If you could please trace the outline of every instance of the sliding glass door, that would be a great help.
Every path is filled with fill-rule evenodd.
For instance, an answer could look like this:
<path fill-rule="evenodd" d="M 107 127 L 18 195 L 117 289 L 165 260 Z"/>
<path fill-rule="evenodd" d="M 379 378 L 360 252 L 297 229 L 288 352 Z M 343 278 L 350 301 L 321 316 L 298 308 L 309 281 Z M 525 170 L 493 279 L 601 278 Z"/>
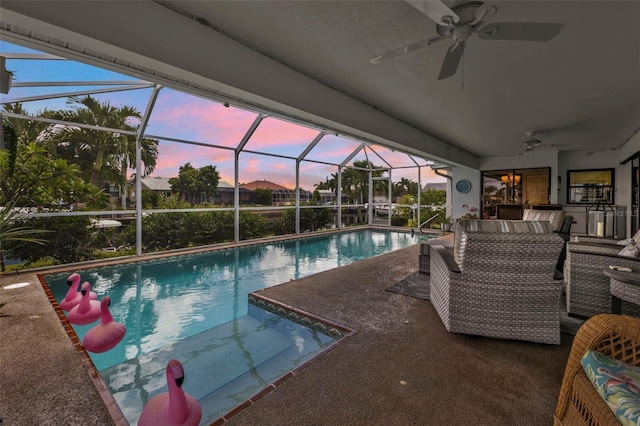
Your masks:
<path fill-rule="evenodd" d="M 534 169 L 510 169 L 487 171 L 482 172 L 483 193 L 482 217 L 486 219 L 496 218 L 501 219 L 520 219 L 522 215 L 522 210 L 531 206 L 549 205 L 550 195 L 550 168 L 536 168 Z"/>

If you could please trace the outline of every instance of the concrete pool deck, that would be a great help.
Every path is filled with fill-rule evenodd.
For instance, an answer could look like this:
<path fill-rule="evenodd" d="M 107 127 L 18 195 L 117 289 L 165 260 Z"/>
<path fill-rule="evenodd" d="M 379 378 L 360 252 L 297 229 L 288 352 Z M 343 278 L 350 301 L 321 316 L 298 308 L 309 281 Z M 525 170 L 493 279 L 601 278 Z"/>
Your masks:
<path fill-rule="evenodd" d="M 430 302 L 385 291 L 387 287 L 418 270 L 419 245 L 410 247 L 260 291 L 262 295 L 354 329 L 357 333 L 301 370 L 228 420 L 226 424 L 235 425 L 452 424 L 472 422 L 476 424 L 551 424 L 572 336 L 564 335 L 559 346 L 500 340 L 447 333 Z M 115 423 L 42 288 L 34 272 L 1 276 L 0 302 L 5 304 L 0 310 L 0 414 L 7 425 L 106 425 Z M 29 286 L 6 290 L 9 284 L 29 281 Z"/>

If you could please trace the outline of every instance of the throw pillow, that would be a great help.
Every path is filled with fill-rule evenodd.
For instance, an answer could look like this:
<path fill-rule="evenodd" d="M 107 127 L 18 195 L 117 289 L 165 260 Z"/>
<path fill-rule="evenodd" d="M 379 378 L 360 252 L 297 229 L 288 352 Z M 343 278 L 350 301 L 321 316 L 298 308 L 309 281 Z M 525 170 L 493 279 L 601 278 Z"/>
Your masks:
<path fill-rule="evenodd" d="M 633 238 L 629 238 L 627 239 L 621 240 L 616 243 L 618 245 L 627 246 L 630 244 L 635 244 L 635 242 Z"/>
<path fill-rule="evenodd" d="M 640 420 L 640 367 L 628 364 L 588 349 L 581 361 L 584 371 L 596 390 L 613 412 L 622 425 L 637 425 Z"/>
<path fill-rule="evenodd" d="M 617 254 L 621 256 L 632 257 L 639 257 L 640 253 L 640 249 L 637 247 L 635 243 L 631 243 L 622 249 L 622 250 Z"/>

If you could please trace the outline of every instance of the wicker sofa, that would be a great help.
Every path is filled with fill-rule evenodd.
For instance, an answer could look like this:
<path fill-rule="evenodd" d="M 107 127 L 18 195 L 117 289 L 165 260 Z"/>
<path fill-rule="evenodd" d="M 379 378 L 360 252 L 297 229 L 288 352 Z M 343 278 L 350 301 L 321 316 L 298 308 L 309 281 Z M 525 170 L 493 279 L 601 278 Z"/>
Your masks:
<path fill-rule="evenodd" d="M 523 220 L 528 220 L 547 221 L 551 223 L 554 231 L 563 238 L 565 244 L 557 262 L 556 269 L 561 272 L 566 259 L 566 242 L 568 242 L 570 238 L 571 227 L 573 222 L 573 216 L 569 215 L 566 215 L 564 211 L 560 210 L 525 209 L 523 212 Z"/>
<path fill-rule="evenodd" d="M 554 422 L 555 426 L 566 425 L 620 425 L 620 423 L 589 380 L 581 364 L 581 359 L 587 350 L 594 350 L 607 356 L 632 365 L 640 366 L 640 320 L 626 316 L 607 314 L 600 314 L 592 317 L 583 324 L 574 338 L 566 367 L 554 416 Z"/>
<path fill-rule="evenodd" d="M 560 344 L 560 302 L 563 280 L 555 279 L 555 268 L 564 240 L 554 232 L 550 223 L 541 221 L 475 220 L 463 220 L 456 224 L 453 250 L 437 245 L 430 245 L 430 299 L 445 327 L 450 332 L 555 344 Z"/>
<path fill-rule="evenodd" d="M 567 259 L 565 263 L 564 274 L 566 289 L 567 311 L 570 316 L 587 318 L 597 314 L 611 312 L 610 279 L 602 273 L 610 265 L 628 266 L 634 270 L 640 270 L 640 258 L 622 256 L 618 254 L 622 248 L 615 239 L 588 237 L 576 237 L 575 241 L 569 241 L 567 245 Z M 640 307 L 623 301 L 622 308 L 622 314 L 640 317 Z M 640 231 L 633 237 L 640 245 Z"/>
<path fill-rule="evenodd" d="M 553 228 L 553 232 L 560 232 L 563 226 L 565 217 L 566 217 L 565 212 L 561 210 L 551 210 L 529 209 L 524 209 L 522 217 L 522 220 L 529 221 L 535 220 L 536 221 L 546 221 L 551 223 Z"/>
<path fill-rule="evenodd" d="M 547 222 L 551 223 L 552 230 L 562 237 L 565 242 L 569 241 L 573 217 L 560 210 L 548 210 L 524 209 L 523 220 L 528 221 L 533 220 Z M 421 243 L 419 259 L 419 272 L 428 274 L 430 271 L 430 245 L 441 245 L 448 248 L 453 249 L 454 243 L 454 234 L 450 233 Z M 565 248 L 563 247 L 558 259 L 556 266 L 557 271 L 562 272 L 565 261 Z M 503 222 L 503 220 L 491 221 L 497 223 Z M 519 222 L 516 220 L 509 222 Z"/>

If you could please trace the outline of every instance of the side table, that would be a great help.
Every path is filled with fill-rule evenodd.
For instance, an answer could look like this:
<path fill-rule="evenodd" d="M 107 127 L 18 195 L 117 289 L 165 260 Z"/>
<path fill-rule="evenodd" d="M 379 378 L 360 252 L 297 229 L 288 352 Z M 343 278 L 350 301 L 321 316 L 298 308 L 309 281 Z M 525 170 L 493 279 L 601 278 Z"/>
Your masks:
<path fill-rule="evenodd" d="M 454 233 L 447 233 L 440 237 L 435 238 L 431 239 L 421 242 L 420 246 L 419 263 L 419 272 L 426 274 L 430 274 L 430 249 L 431 245 L 441 245 L 451 249 L 454 245 Z"/>
<path fill-rule="evenodd" d="M 640 305 L 640 271 L 634 270 L 630 272 L 619 271 L 606 268 L 602 272 L 610 278 L 610 291 L 612 298 L 612 313 L 617 314 L 621 314 L 621 306 L 622 300 L 638 305 Z"/>

